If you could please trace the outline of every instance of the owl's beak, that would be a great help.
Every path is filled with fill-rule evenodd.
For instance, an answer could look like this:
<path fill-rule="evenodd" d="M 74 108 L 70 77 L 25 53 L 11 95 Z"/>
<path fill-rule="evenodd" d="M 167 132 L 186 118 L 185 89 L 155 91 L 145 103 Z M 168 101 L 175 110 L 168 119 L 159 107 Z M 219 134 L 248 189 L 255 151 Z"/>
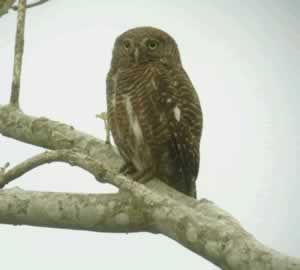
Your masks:
<path fill-rule="evenodd" d="M 136 64 L 138 64 L 139 56 L 139 49 L 137 48 L 135 48 L 134 53 L 134 59 Z"/>

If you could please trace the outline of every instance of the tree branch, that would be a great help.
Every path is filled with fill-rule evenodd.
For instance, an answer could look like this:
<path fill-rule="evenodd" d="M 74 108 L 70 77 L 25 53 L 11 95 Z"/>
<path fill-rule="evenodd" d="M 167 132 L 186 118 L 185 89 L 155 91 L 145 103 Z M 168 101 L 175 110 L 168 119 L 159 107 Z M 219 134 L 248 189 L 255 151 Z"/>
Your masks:
<path fill-rule="evenodd" d="M 33 117 L 25 114 L 11 106 L 0 106 L 0 134 L 23 142 L 49 149 L 55 150 L 64 149 L 74 149 L 88 155 L 93 158 L 99 160 L 112 171 L 117 171 L 121 166 L 123 162 L 113 146 L 105 143 L 105 142 L 83 132 L 77 130 L 73 127 L 59 122 L 50 120 L 44 117 Z"/>
<path fill-rule="evenodd" d="M 105 232 L 134 232 L 141 231 L 164 234 L 199 255 L 207 259 L 224 270 L 300 270 L 300 259 L 286 256 L 265 246 L 259 242 L 250 234 L 243 229 L 237 220 L 208 200 L 197 201 L 178 192 L 156 179 L 151 180 L 145 185 L 135 182 L 128 178 L 117 174 L 117 170 L 122 162 L 112 146 L 107 144 L 100 140 L 76 130 L 72 127 L 43 117 L 37 118 L 26 115 L 19 110 L 20 84 L 24 43 L 24 33 L 26 9 L 44 4 L 50 0 L 41 0 L 35 3 L 26 5 L 26 0 L 19 0 L 12 88 L 9 106 L 0 106 L 0 134 L 21 141 L 53 150 L 35 156 L 7 171 L 7 165 L 0 169 L 0 188 L 28 171 L 46 163 L 60 161 L 77 166 L 93 174 L 98 181 L 111 183 L 121 190 L 116 194 L 81 194 L 38 192 L 26 192 L 18 189 L 0 190 L 0 223 L 7 224 L 20 224 Z M 13 5 L 14 1 L 2 0 L 0 4 L 0 16 L 6 13 L 9 7 Z M 107 132 L 107 141 L 109 141 L 109 128 L 106 124 Z"/>
<path fill-rule="evenodd" d="M 134 206 L 131 198 L 126 193 L 108 194 L 79 194 L 23 191 L 17 188 L 0 191 L 0 223 L 7 224 L 40 226 L 44 227 L 61 228 L 106 232 L 136 232 L 146 230 L 145 218 L 138 211 L 138 207 Z"/>
<path fill-rule="evenodd" d="M 34 3 L 26 5 L 27 10 L 28 8 L 32 8 L 43 4 L 49 1 L 50 0 L 41 0 L 39 1 L 38 1 Z M 13 6 L 12 9 L 16 11 L 18 8 L 18 6 Z"/>
<path fill-rule="evenodd" d="M 127 232 L 146 231 L 162 233 L 171 238 L 225 270 L 289 270 L 297 270 L 300 266 L 300 259 L 287 257 L 264 246 L 255 240 L 253 236 L 246 232 L 235 219 L 208 200 L 194 201 L 194 207 L 188 206 L 193 200 L 183 195 L 174 200 L 169 196 L 170 192 L 174 197 L 174 191 L 166 186 L 167 193 L 160 193 L 162 183 L 153 182 L 151 188 L 133 182 L 136 190 L 132 193 L 139 194 L 138 198 L 125 193 L 111 194 L 81 194 L 29 192 L 5 190 L 0 192 L 0 223 L 9 224 L 22 224 L 40 226 L 107 232 Z"/>
<path fill-rule="evenodd" d="M 13 77 L 12 86 L 11 91 L 10 104 L 16 107 L 17 108 L 19 108 L 20 83 L 22 67 L 22 62 L 24 46 L 24 34 L 25 26 L 26 4 L 26 0 L 19 0 L 18 8 L 17 27 L 15 41 L 15 54 L 14 58 Z"/>
<path fill-rule="evenodd" d="M 89 195 L 23 192 L 0 191 L 0 223 L 13 224 L 22 224 L 86 230 L 123 232 L 144 231 L 161 233 L 171 238 L 225 270 L 263 270 L 268 269 L 277 270 L 295 270 L 300 269 L 300 260 L 283 255 L 259 243 L 253 236 L 246 232 L 234 218 L 211 202 L 205 200 L 197 201 L 178 192 L 156 180 L 152 180 L 145 185 L 134 182 L 127 178 L 116 175 L 116 171 L 121 163 L 119 156 L 114 152 L 114 148 L 91 136 L 78 131 L 71 127 L 45 118 L 37 118 L 26 115 L 10 106 L 0 106 L 0 134 L 25 142 L 51 149 L 63 149 L 59 151 L 49 152 L 39 155 L 46 161 L 56 158 L 74 165 L 80 166 L 97 176 L 102 177 L 122 190 L 122 192 L 105 197 L 104 203 L 94 198 L 102 198 L 107 195 Z M 17 176 L 16 170 L 21 164 L 5 173 Z M 24 163 L 23 172 L 32 167 Z M 112 205 L 124 206 L 121 211 Z M 109 200 L 113 202 L 110 206 L 106 204 Z M 67 148 L 78 151 L 63 150 Z M 33 163 L 39 165 L 39 161 Z"/>
<path fill-rule="evenodd" d="M 6 172 L 3 169 L 2 173 L 0 170 L 0 188 L 4 187 L 7 184 L 31 170 L 46 163 L 59 162 L 64 162 L 69 164 L 73 166 L 77 166 L 93 174 L 99 182 L 104 182 L 110 174 L 108 170 L 99 162 L 84 154 L 69 150 L 58 150 L 56 151 L 47 151 L 43 153 L 37 155 L 23 162 Z M 112 178 L 112 176 L 109 177 Z"/>

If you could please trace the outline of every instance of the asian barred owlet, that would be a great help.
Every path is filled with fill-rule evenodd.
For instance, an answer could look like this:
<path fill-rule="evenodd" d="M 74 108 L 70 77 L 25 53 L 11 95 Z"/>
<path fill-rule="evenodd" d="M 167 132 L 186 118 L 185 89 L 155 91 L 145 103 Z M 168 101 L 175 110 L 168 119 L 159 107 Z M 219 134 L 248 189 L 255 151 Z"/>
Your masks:
<path fill-rule="evenodd" d="M 155 176 L 174 188 L 192 197 L 196 197 L 196 188 L 195 184 L 199 167 L 199 146 L 202 130 L 202 112 L 197 94 L 188 76 L 182 66 L 179 52 L 175 40 L 165 32 L 152 27 L 138 27 L 125 32 L 116 39 L 113 52 L 110 70 L 107 77 L 107 89 L 108 121 L 115 142 L 119 151 L 125 162 L 121 171 L 130 175 L 136 180 L 143 182 Z"/>

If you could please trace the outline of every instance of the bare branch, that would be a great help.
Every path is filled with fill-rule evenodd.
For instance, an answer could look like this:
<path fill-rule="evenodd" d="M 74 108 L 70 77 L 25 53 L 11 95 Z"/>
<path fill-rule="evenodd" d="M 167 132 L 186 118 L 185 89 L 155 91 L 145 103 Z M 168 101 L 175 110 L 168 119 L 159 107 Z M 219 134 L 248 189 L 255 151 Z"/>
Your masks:
<path fill-rule="evenodd" d="M 63 149 L 75 149 L 90 156 L 95 159 L 99 160 L 112 171 L 117 171 L 121 166 L 123 162 L 119 155 L 116 152 L 114 147 L 92 136 L 74 129 L 74 127 L 58 122 L 50 120 L 44 117 L 33 117 L 25 114 L 11 106 L 0 106 L 0 134 L 23 142 L 43 147 L 43 148 L 56 150 Z"/>
<path fill-rule="evenodd" d="M 3 167 L 0 167 L 0 173 L 4 174 L 6 170 L 10 165 L 10 163 L 8 162 L 6 162 Z"/>
<path fill-rule="evenodd" d="M 41 0 L 35 3 L 26 5 L 26 0 L 19 0 L 14 62 L 13 79 L 9 106 L 0 106 L 0 134 L 42 147 L 56 150 L 42 153 L 27 160 L 9 170 L 7 165 L 0 169 L 0 188 L 25 173 L 43 164 L 58 161 L 77 166 L 93 174 L 98 181 L 108 182 L 120 188 L 120 192 L 116 194 L 81 194 L 38 192 L 27 192 L 17 189 L 0 191 L 0 223 L 9 224 L 19 224 L 107 232 L 131 232 L 144 231 L 164 234 L 199 255 L 207 259 L 224 270 L 263 270 L 267 269 L 278 270 L 300 270 L 300 259 L 286 256 L 263 245 L 241 227 L 237 220 L 208 200 L 197 201 L 174 190 L 156 179 L 149 182 L 145 185 L 138 183 L 116 173 L 121 163 L 121 159 L 115 152 L 113 147 L 91 136 L 78 131 L 67 125 L 44 118 L 36 118 L 23 114 L 19 109 L 20 84 L 24 43 L 24 33 L 26 9 L 44 4 L 50 0 Z M 109 142 L 109 127 L 103 115 L 107 131 L 106 142 Z M 6 10 L 0 6 L 0 13 Z M 14 1 L 5 1 L 11 5 Z"/>
<path fill-rule="evenodd" d="M 259 243 L 253 236 L 246 232 L 234 218 L 211 202 L 206 200 L 197 201 L 180 194 L 165 185 L 163 194 L 161 191 L 162 183 L 155 181 L 151 183 L 151 187 L 132 182 L 124 178 L 126 185 L 131 185 L 131 193 L 107 194 L 109 195 L 29 192 L 4 190 L 0 192 L 0 223 L 11 224 L 22 224 L 40 226 L 107 232 L 125 232 L 146 231 L 164 234 L 225 270 L 264 270 L 268 269 L 277 270 L 298 270 L 300 266 L 300 259 L 285 256 Z"/>
<path fill-rule="evenodd" d="M 38 1 L 34 3 L 26 5 L 27 10 L 28 8 L 32 8 L 38 6 L 39 6 L 49 1 L 50 0 L 42 0 Z M 13 6 L 12 9 L 16 11 L 18 8 L 18 6 Z"/>
<path fill-rule="evenodd" d="M 136 232 L 146 230 L 145 218 L 141 214 L 130 198 L 126 193 L 106 194 L 82 194 L 39 192 L 35 192 L 23 191 L 17 188 L 0 191 L 0 223 L 7 224 L 18 224 L 48 227 L 108 232 Z"/>
<path fill-rule="evenodd" d="M 97 223 L 97 227 L 80 225 L 82 221 L 78 216 L 82 215 L 77 213 L 77 219 L 64 220 L 66 213 L 74 213 L 73 197 L 69 197 L 68 207 L 62 213 L 59 207 L 60 199 L 49 198 L 40 193 L 35 194 L 31 193 L 26 200 L 16 200 L 16 196 L 13 192 L 10 196 L 5 190 L 0 192 L 0 223 L 44 226 L 103 231 L 112 231 L 122 223 L 122 229 L 129 231 L 145 230 L 151 232 L 159 232 L 171 238 L 225 270 L 243 269 L 248 270 L 263 270 L 268 269 L 279 270 L 295 270 L 300 269 L 299 259 L 288 257 L 266 247 L 260 243 L 251 235 L 245 231 L 235 219 L 212 203 L 206 200 L 197 201 L 176 191 L 156 180 L 151 181 L 145 185 L 134 182 L 127 178 L 118 176 L 114 173 L 121 163 L 112 146 L 107 145 L 103 142 L 63 124 L 44 118 L 36 118 L 28 116 L 10 106 L 0 106 L 0 133 L 18 140 L 52 149 L 62 149 L 61 151 L 49 152 L 53 159 L 57 154 L 62 161 L 71 160 L 70 164 L 80 166 L 95 175 L 99 174 L 124 191 L 128 191 L 125 201 L 132 203 L 135 206 L 128 206 L 128 211 L 122 210 L 122 214 L 116 214 L 118 221 L 114 220 L 110 223 L 100 218 L 95 222 L 95 205 L 91 206 L 89 214 L 81 214 L 86 218 L 92 218 L 91 224 Z M 87 201 L 90 195 L 82 195 Z M 136 222 L 135 218 L 142 218 L 142 221 Z M 80 153 L 63 149 L 74 149 Z M 45 217 L 40 217 L 40 213 L 45 213 Z M 141 227 L 131 224 L 143 224 Z M 136 210 L 133 215 L 130 209 Z M 106 226 L 104 230 L 100 226 Z M 64 153 L 69 155 L 64 157 Z"/>
<path fill-rule="evenodd" d="M 116 174 L 111 172 L 101 163 L 85 154 L 70 150 L 58 150 L 56 151 L 47 151 L 37 155 L 23 162 L 6 172 L 4 169 L 2 173 L 0 170 L 0 188 L 4 187 L 7 184 L 31 170 L 39 166 L 43 165 L 47 163 L 58 162 L 64 162 L 69 164 L 73 166 L 77 166 L 89 172 L 94 175 L 96 179 L 100 182 L 108 182 L 114 184 L 119 182 L 115 182 Z"/>
<path fill-rule="evenodd" d="M 10 104 L 16 107 L 17 108 L 19 108 L 19 103 L 20 85 L 22 66 L 22 62 L 24 46 L 24 34 L 25 26 L 26 4 L 26 0 L 19 0 L 18 8 L 17 27 L 15 39 L 15 54 L 14 58 L 13 77 L 12 86 L 11 91 Z"/>

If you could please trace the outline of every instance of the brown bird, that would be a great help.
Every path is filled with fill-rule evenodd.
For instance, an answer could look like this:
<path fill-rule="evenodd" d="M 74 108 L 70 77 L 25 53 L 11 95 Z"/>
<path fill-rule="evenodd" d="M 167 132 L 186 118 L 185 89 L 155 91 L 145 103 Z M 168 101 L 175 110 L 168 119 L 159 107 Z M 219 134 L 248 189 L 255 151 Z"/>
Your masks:
<path fill-rule="evenodd" d="M 125 32 L 116 39 L 112 56 L 111 67 L 107 77 L 107 89 L 108 121 L 116 145 L 125 162 L 120 172 L 128 174 L 138 181 L 144 182 L 151 178 L 156 177 L 179 191 L 196 198 L 196 189 L 195 182 L 198 174 L 199 164 L 199 145 L 203 126 L 202 112 L 197 94 L 188 76 L 182 66 L 179 52 L 176 42 L 170 35 L 163 31 L 152 27 L 138 27 Z"/>

